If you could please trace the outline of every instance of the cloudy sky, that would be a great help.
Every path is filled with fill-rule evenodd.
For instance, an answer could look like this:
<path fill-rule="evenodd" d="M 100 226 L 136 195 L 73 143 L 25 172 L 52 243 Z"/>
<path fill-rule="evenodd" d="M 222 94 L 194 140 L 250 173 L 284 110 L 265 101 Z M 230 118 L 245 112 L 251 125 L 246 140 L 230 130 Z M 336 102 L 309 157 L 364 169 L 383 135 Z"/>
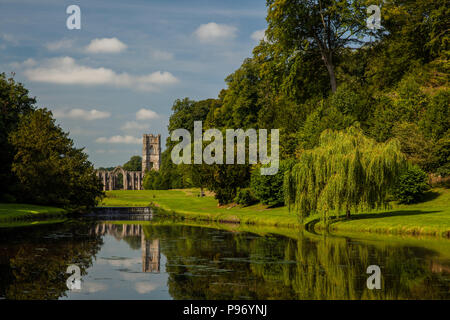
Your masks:
<path fill-rule="evenodd" d="M 132 155 L 141 154 L 142 133 L 162 134 L 164 142 L 168 135 L 167 126 L 173 102 L 179 98 L 189 97 L 196 100 L 216 97 L 225 84 L 225 77 L 239 67 L 243 60 L 251 55 L 252 49 L 264 35 L 266 10 L 265 0 L 208 0 L 82 0 L 0 0 L 0 72 L 15 72 L 17 81 L 22 82 L 38 100 L 38 106 L 51 109 L 62 128 L 70 133 L 77 146 L 85 148 L 95 166 L 114 166 L 126 162 Z M 71 5 L 78 5 L 81 10 L 81 30 L 69 30 L 65 24 L 69 15 L 65 10 Z"/>

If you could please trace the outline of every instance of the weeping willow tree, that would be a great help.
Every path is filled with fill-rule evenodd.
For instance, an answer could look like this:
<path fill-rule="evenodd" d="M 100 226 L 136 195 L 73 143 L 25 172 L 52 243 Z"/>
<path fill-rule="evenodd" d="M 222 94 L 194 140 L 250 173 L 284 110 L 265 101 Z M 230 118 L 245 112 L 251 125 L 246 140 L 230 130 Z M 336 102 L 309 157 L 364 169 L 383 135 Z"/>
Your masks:
<path fill-rule="evenodd" d="M 285 203 L 289 206 L 289 210 L 297 213 L 301 220 L 309 214 L 320 212 L 322 219 L 326 222 L 332 213 L 338 216 L 345 212 L 348 219 L 352 210 L 380 208 L 387 205 L 386 193 L 393 185 L 397 176 L 407 163 L 401 151 L 398 141 L 392 140 L 385 143 L 379 143 L 365 136 L 359 128 L 351 127 L 342 131 L 325 130 L 321 135 L 318 147 L 314 149 L 303 152 L 298 161 L 285 175 L 284 182 Z"/>

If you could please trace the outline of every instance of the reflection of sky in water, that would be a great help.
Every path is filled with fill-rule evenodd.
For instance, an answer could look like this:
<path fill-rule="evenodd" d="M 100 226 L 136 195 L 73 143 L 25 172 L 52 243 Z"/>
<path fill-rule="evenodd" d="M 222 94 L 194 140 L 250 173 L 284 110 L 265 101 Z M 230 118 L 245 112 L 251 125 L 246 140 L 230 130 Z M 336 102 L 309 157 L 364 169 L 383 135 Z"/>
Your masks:
<path fill-rule="evenodd" d="M 87 271 L 87 275 L 82 277 L 81 292 L 67 291 L 67 296 L 61 299 L 172 299 L 169 294 L 167 285 L 168 275 L 165 271 L 166 257 L 161 254 L 160 267 L 160 273 L 146 273 L 142 272 L 142 254 L 141 249 L 133 250 L 124 240 L 118 240 L 109 234 L 103 237 L 104 244 L 96 256 L 92 266 Z"/>

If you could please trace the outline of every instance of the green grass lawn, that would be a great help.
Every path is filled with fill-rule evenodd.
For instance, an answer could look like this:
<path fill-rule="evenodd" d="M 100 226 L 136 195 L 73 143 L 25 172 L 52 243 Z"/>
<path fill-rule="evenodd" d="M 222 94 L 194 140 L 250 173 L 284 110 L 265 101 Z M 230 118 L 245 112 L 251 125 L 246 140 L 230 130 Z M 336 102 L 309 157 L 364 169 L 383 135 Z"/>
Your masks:
<path fill-rule="evenodd" d="M 260 204 L 248 207 L 232 206 L 217 207 L 217 202 L 212 196 L 198 197 L 199 192 L 196 188 L 186 190 L 153 190 L 131 191 L 113 191 L 107 192 L 107 197 L 102 201 L 102 206 L 117 206 L 121 207 L 136 206 L 148 206 L 152 204 L 168 211 L 172 211 L 187 218 L 228 222 L 289 227 L 301 227 L 295 214 L 289 212 L 287 207 L 269 208 Z M 435 189 L 427 195 L 426 201 L 412 205 L 402 205 L 394 204 L 392 209 L 367 213 L 354 214 L 351 220 L 333 222 L 330 227 L 331 231 L 348 232 L 372 232 L 396 234 L 433 235 L 439 235 L 450 236 L 450 189 Z M 321 227 L 320 222 L 317 227 Z"/>
<path fill-rule="evenodd" d="M 395 234 L 434 235 L 443 235 L 450 238 L 450 190 L 446 189 L 434 189 L 427 194 L 427 199 L 423 202 L 411 205 L 402 205 L 394 204 L 392 209 L 384 211 L 367 213 L 362 213 L 354 215 L 352 219 L 333 223 L 330 228 L 334 231 L 358 232 L 363 231 Z"/>
<path fill-rule="evenodd" d="M 52 207 L 26 204 L 6 203 L 0 203 L 0 226 L 17 225 L 14 221 L 38 218 L 60 217 L 66 213 L 63 209 Z M 25 225 L 32 224 L 31 222 L 18 223 L 21 225 Z"/>
<path fill-rule="evenodd" d="M 102 206 L 113 207 L 146 206 L 153 204 L 167 211 L 172 211 L 188 218 L 215 221 L 237 222 L 249 224 L 269 225 L 291 227 L 300 226 L 296 215 L 289 213 L 286 207 L 273 208 L 269 209 L 265 206 L 259 204 L 247 207 L 231 206 L 218 207 L 217 202 L 212 196 L 202 197 L 198 197 L 200 191 L 196 189 L 187 189 L 185 190 L 169 190 L 111 191 L 107 192 L 107 198 L 103 199 Z"/>

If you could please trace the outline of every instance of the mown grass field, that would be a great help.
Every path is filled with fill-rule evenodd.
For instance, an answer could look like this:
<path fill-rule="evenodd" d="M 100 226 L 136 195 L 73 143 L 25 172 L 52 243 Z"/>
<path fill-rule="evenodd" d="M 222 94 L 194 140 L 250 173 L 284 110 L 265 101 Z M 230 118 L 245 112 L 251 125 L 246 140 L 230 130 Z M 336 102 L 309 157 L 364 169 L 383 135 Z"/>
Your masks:
<path fill-rule="evenodd" d="M 216 200 L 211 196 L 200 198 L 198 189 L 188 189 L 186 190 L 153 190 L 131 191 L 113 191 L 107 192 L 107 196 L 102 202 L 101 206 L 119 207 L 155 205 L 165 210 L 174 212 L 187 218 L 223 222 L 238 222 L 246 224 L 252 224 L 291 227 L 302 227 L 296 215 L 288 211 L 287 207 L 269 208 L 260 204 L 248 207 L 232 206 L 219 207 Z M 335 221 L 330 225 L 330 230 L 337 232 L 371 232 L 393 234 L 410 234 L 419 235 L 450 236 L 450 189 L 434 189 L 427 196 L 427 200 L 419 204 L 407 205 L 393 204 L 390 210 L 377 211 L 366 213 L 353 214 L 351 220 Z M 322 227 L 319 222 L 316 227 Z"/>
<path fill-rule="evenodd" d="M 211 221 L 234 222 L 253 224 L 292 227 L 300 226 L 297 216 L 289 213 L 287 207 L 271 208 L 259 204 L 247 207 L 231 206 L 218 207 L 217 202 L 213 196 L 199 197 L 199 190 L 195 189 L 186 189 L 184 190 L 154 190 L 126 191 L 120 190 L 107 192 L 107 197 L 103 199 L 102 206 L 113 207 L 136 207 L 154 205 L 168 211 L 172 211 L 176 213 L 192 219 L 202 219 Z"/>
<path fill-rule="evenodd" d="M 433 235 L 443 235 L 450 238 L 450 190 L 446 189 L 433 189 L 427 196 L 426 201 L 417 204 L 407 205 L 402 205 L 394 204 L 391 210 L 378 212 L 355 214 L 351 220 L 335 222 L 330 227 L 332 231 L 361 232 L 373 232 L 395 234 L 413 234 L 418 235 L 422 234 Z"/>

